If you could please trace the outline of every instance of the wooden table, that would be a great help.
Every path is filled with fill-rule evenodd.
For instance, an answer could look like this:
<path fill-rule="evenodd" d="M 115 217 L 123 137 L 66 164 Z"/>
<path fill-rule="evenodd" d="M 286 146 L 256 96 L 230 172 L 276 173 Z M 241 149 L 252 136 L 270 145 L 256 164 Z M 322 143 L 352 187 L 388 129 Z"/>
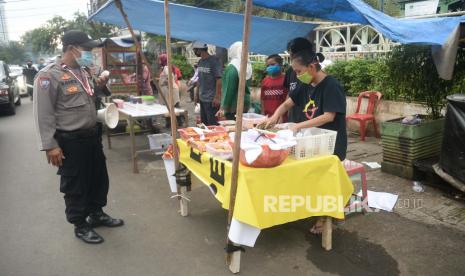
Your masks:
<path fill-rule="evenodd" d="M 151 150 L 136 150 L 135 139 L 134 125 L 136 120 L 144 119 L 153 118 L 161 116 L 169 116 L 168 110 L 165 105 L 155 104 L 151 105 L 141 104 L 133 104 L 125 101 L 123 108 L 119 108 L 120 120 L 122 118 L 126 120 L 128 124 L 129 128 L 130 141 L 131 145 L 131 155 L 133 166 L 133 173 L 138 173 L 137 156 L 140 153 L 147 152 Z M 175 112 L 176 116 L 183 116 L 185 126 L 189 125 L 188 124 L 188 113 L 186 110 L 175 108 Z M 108 128 L 106 132 L 108 144 L 109 149 L 111 149 L 111 137 L 121 135 L 125 135 L 126 133 L 109 134 Z"/>

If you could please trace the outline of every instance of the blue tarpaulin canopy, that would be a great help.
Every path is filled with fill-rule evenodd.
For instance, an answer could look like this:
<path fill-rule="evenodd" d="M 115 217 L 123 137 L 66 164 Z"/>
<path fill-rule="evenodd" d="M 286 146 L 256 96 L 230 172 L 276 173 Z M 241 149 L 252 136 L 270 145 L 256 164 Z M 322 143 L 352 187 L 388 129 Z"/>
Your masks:
<path fill-rule="evenodd" d="M 243 15 L 176 4 L 169 4 L 171 25 L 171 34 L 173 38 L 190 41 L 199 40 L 206 43 L 226 48 L 236 41 L 242 41 L 243 29 Z M 290 39 L 301 36 L 305 36 L 314 29 L 317 25 L 306 23 L 253 16 L 250 35 L 250 51 L 263 54 L 271 54 L 286 51 L 286 44 Z M 134 29 L 154 34 L 165 35 L 164 15 L 164 6 L 163 1 L 147 0 L 121 0 L 125 12 Z M 90 16 L 90 20 L 98 21 L 126 27 L 123 17 L 113 1 L 109 1 L 94 14 Z"/>
<path fill-rule="evenodd" d="M 440 45 L 444 45 L 461 22 L 465 22 L 465 16 L 457 17 L 428 18 L 424 19 L 400 19 L 394 18 L 374 9 L 363 1 L 359 0 L 275 0 L 271 1 L 267 0 L 253 0 L 254 5 L 260 6 L 293 14 L 303 16 L 350 23 L 357 23 L 365 25 L 371 25 L 378 31 L 388 38 L 394 41 L 405 44 Z"/>
<path fill-rule="evenodd" d="M 402 19 L 394 18 L 374 9 L 363 1 L 357 0 L 254 0 L 254 4 L 260 6 L 293 14 L 303 16 L 343 22 L 370 25 L 386 37 L 396 42 L 406 44 L 431 45 L 433 58 L 439 75 L 442 79 L 450 80 L 453 74 L 457 52 L 461 22 L 465 22 L 465 16 L 457 17 L 428 18 L 424 19 Z"/>

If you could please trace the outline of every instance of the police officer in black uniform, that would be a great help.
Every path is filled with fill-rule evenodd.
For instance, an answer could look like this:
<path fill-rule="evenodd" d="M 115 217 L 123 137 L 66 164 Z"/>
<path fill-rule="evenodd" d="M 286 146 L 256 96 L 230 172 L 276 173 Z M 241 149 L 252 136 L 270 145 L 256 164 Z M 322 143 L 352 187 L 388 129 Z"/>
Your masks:
<path fill-rule="evenodd" d="M 100 42 L 92 40 L 86 33 L 74 30 L 66 32 L 62 38 L 63 50 L 63 58 L 55 63 L 48 65 L 39 72 L 34 83 L 34 116 L 40 151 L 45 151 L 48 162 L 57 167 L 60 178 L 60 190 L 64 195 L 66 208 L 65 212 L 67 220 L 75 226 L 75 236 L 85 242 L 95 244 L 105 241 L 93 228 L 99 226 L 116 227 L 124 224 L 123 220 L 110 217 L 101 209 L 106 206 L 109 183 L 101 136 L 101 127 L 97 122 L 97 103 L 100 96 L 108 96 L 110 93 L 106 86 L 108 76 L 96 78 L 91 75 L 88 68 L 92 63 L 92 48 L 100 46 Z"/>

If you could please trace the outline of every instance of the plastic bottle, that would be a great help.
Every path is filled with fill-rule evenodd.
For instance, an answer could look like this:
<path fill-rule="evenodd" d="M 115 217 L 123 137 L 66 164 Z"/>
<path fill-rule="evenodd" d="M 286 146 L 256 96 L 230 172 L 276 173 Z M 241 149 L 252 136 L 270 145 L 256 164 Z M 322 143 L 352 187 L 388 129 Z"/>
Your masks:
<path fill-rule="evenodd" d="M 422 184 L 420 183 L 422 182 L 416 181 L 415 182 L 414 180 L 413 185 L 412 187 L 413 191 L 420 193 L 420 192 L 424 192 L 424 188 Z"/>

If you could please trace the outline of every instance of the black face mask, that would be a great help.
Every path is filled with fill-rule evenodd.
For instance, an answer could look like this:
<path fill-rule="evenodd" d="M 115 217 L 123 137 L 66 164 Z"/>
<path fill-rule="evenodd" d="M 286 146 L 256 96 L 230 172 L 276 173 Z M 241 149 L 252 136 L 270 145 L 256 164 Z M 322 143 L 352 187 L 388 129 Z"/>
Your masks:
<path fill-rule="evenodd" d="M 201 51 L 199 50 L 194 50 L 194 54 L 198 57 L 201 57 Z"/>
<path fill-rule="evenodd" d="M 27 67 L 30 68 L 32 67 L 32 64 L 27 64 Z"/>

